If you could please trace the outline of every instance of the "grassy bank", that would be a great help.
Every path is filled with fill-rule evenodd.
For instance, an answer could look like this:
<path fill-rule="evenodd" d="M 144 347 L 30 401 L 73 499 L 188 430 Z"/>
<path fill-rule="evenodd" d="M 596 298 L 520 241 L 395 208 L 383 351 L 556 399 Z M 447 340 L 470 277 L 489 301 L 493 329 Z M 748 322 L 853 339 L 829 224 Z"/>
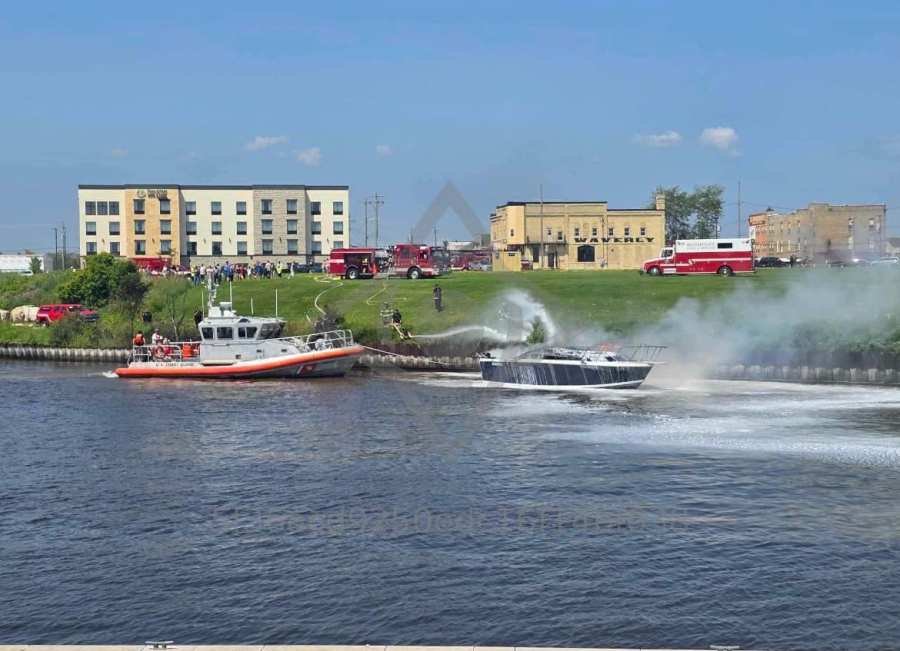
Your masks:
<path fill-rule="evenodd" d="M 551 314 L 564 315 L 567 324 L 627 335 L 639 327 L 657 321 L 682 298 L 693 298 L 702 302 L 717 301 L 740 287 L 762 288 L 776 293 L 796 271 L 774 270 L 737 278 L 699 277 L 648 278 L 633 272 L 608 271 L 604 272 L 456 273 L 437 281 L 443 290 L 444 311 L 436 313 L 431 296 L 435 281 L 398 279 L 345 281 L 305 274 L 272 280 L 251 279 L 220 287 L 218 299 L 227 301 L 232 292 L 235 308 L 243 314 L 253 312 L 258 315 L 275 314 L 275 290 L 278 294 L 278 315 L 287 320 L 290 333 L 309 332 L 319 314 L 314 304 L 339 314 L 360 340 L 372 344 L 390 341 L 392 332 L 381 325 L 380 311 L 385 302 L 401 310 L 405 326 L 415 334 L 437 333 L 455 326 L 477 324 L 494 325 L 501 298 L 508 292 L 518 289 L 546 307 Z M 163 296 L 171 292 L 173 284 L 186 288 L 176 307 L 188 332 L 192 326 L 191 314 L 203 304 L 201 289 L 181 281 L 153 281 L 144 306 L 153 313 L 155 323 L 168 331 L 171 323 Z M 53 301 L 52 291 L 60 279 L 46 274 L 32 279 L 5 280 L 0 285 L 0 301 L 9 307 L 25 298 L 41 298 L 33 303 Z M 122 345 L 128 337 L 122 317 L 109 306 L 101 311 L 101 333 L 91 334 L 105 345 Z M 0 326 L 0 342 L 49 343 L 51 329 L 4 325 Z"/>

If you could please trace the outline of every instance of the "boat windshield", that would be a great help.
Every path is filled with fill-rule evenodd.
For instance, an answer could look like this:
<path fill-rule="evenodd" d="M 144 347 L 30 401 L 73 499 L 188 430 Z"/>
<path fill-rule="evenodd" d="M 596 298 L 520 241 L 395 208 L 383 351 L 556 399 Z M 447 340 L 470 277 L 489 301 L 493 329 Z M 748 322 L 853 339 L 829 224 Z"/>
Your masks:
<path fill-rule="evenodd" d="M 282 324 L 278 323 L 264 323 L 260 328 L 259 339 L 270 339 L 277 338 L 281 335 L 282 329 Z"/>

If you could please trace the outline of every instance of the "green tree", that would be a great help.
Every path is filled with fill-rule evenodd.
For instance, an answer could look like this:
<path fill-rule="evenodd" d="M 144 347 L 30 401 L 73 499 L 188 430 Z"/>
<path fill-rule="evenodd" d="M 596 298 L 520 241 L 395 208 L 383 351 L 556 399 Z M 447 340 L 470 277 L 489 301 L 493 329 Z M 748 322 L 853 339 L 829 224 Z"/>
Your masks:
<path fill-rule="evenodd" d="M 123 281 L 128 276 L 139 276 L 139 272 L 133 263 L 111 255 L 107 253 L 103 253 L 89 257 L 84 269 L 74 272 L 69 280 L 62 284 L 58 290 L 59 297 L 63 302 L 81 303 L 95 307 L 103 306 L 110 300 Z"/>
<path fill-rule="evenodd" d="M 657 194 L 663 194 L 666 200 L 665 221 L 666 241 L 671 242 L 678 239 L 685 239 L 691 236 L 691 217 L 694 211 L 691 194 L 682 190 L 677 185 L 668 188 L 660 186 L 654 192 L 648 207 L 655 208 L 655 198 Z"/>
<path fill-rule="evenodd" d="M 129 341 L 134 332 L 134 324 L 138 314 L 142 307 L 144 298 L 147 292 L 148 288 L 147 284 L 143 281 L 138 273 L 127 273 L 121 277 L 112 298 L 118 309 L 128 317 L 130 325 L 129 330 Z"/>
<path fill-rule="evenodd" d="M 724 188 L 718 185 L 708 185 L 704 186 L 697 186 L 691 196 L 694 211 L 696 218 L 693 229 L 693 235 L 697 238 L 714 238 L 718 236 L 718 227 L 722 216 L 723 206 L 722 196 Z"/>
<path fill-rule="evenodd" d="M 723 187 L 716 185 L 701 185 L 694 188 L 693 192 L 684 191 L 679 186 L 665 187 L 660 186 L 655 191 L 648 207 L 654 208 L 656 194 L 664 194 L 666 201 L 665 219 L 666 225 L 666 241 L 671 242 L 680 239 L 716 237 L 718 224 L 722 214 L 723 203 L 722 199 Z"/>
<path fill-rule="evenodd" d="M 30 259 L 30 270 L 33 275 L 36 275 L 42 272 L 42 262 L 40 258 L 35 256 Z"/>

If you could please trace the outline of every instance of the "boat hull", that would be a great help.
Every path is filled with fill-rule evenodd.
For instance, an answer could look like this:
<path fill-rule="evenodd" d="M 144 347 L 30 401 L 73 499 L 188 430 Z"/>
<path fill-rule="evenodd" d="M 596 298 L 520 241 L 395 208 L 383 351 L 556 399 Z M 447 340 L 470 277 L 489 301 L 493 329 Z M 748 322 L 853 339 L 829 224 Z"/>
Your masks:
<path fill-rule="evenodd" d="M 480 360 L 481 375 L 483 380 L 509 385 L 527 385 L 547 388 L 558 387 L 607 388 L 638 388 L 652 369 L 652 364 L 633 362 L 602 364 L 580 363 L 537 360 L 516 360 L 512 361 Z"/>
<path fill-rule="evenodd" d="M 178 363 L 156 362 L 135 362 L 126 367 L 119 368 L 114 371 L 119 378 L 252 379 L 265 378 L 304 378 L 331 377 L 344 375 L 354 364 L 364 350 L 360 345 L 352 347 L 311 352 L 229 364 Z"/>

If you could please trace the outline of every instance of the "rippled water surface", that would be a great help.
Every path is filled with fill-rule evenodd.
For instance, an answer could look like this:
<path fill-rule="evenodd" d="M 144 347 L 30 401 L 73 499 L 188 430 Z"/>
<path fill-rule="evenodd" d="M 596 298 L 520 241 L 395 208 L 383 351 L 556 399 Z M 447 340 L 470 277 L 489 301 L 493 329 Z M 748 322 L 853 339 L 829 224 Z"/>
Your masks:
<path fill-rule="evenodd" d="M 562 394 L 486 388 L 472 377 L 441 375 L 357 375 L 340 380 L 235 383 L 110 380 L 95 366 L 0 363 L 0 643 L 133 643 L 158 637 L 196 643 L 248 642 L 693 647 L 723 644 L 782 649 L 879 649 L 900 644 L 900 390 L 750 383 L 683 383 L 660 376 L 639 391 Z"/>

